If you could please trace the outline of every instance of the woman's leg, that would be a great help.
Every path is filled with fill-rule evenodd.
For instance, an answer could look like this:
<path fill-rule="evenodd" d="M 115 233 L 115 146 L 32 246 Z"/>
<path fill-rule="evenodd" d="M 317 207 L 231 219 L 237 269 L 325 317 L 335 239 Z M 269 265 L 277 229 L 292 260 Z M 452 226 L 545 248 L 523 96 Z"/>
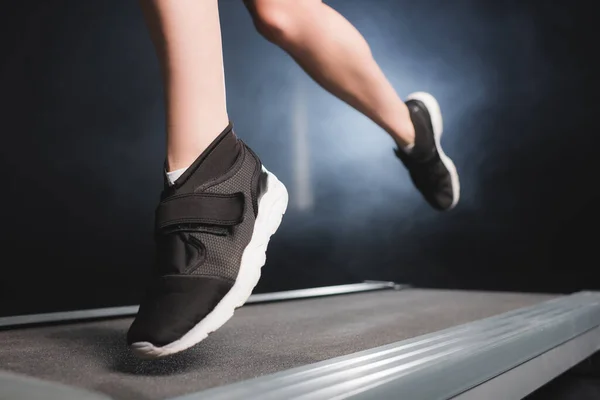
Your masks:
<path fill-rule="evenodd" d="M 160 61 L 164 77 L 168 123 L 167 130 L 168 181 L 172 184 L 163 190 L 155 215 L 154 239 L 157 247 L 154 279 L 127 334 L 127 341 L 138 356 L 148 358 L 162 357 L 182 351 L 200 342 L 230 319 L 235 309 L 245 302 L 258 281 L 270 236 L 276 231 L 287 206 L 287 192 L 284 185 L 265 169 L 256 155 L 233 132 L 226 113 L 223 65 L 217 0 L 140 0 Z"/>
<path fill-rule="evenodd" d="M 217 0 L 139 0 L 160 62 L 165 86 L 167 125 L 167 162 L 169 171 L 186 169 L 228 125 L 224 77 L 221 35 Z"/>
<path fill-rule="evenodd" d="M 290 54 L 307 73 L 324 88 L 368 117 L 389 133 L 398 145 L 397 154 L 409 171 L 416 187 L 433 207 L 440 210 L 451 210 L 459 200 L 460 187 L 458 175 L 454 163 L 441 149 L 442 118 L 438 103 L 430 94 L 419 92 L 408 96 L 406 103 L 401 100 L 375 61 L 366 41 L 353 25 L 337 12 L 319 0 L 245 0 L 259 32 L 266 38 Z"/>
<path fill-rule="evenodd" d="M 400 98 L 383 73 L 374 59 L 366 41 L 354 26 L 336 11 L 319 0 L 244 0 L 253 17 L 257 29 L 263 36 L 283 49 L 318 83 L 328 91 L 369 117 L 391 135 L 400 146 L 411 145 L 414 141 L 414 128 L 406 105 Z"/>

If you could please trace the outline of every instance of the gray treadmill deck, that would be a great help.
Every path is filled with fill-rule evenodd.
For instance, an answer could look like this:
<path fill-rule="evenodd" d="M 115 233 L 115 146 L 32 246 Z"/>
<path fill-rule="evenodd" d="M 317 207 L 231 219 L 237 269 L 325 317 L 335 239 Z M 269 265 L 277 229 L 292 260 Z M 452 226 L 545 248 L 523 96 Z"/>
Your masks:
<path fill-rule="evenodd" d="M 426 290 L 383 291 L 249 306 L 239 309 L 232 320 L 202 343 L 186 352 L 159 361 L 142 361 L 133 357 L 125 345 L 124 336 L 131 318 L 12 330 L 0 331 L 0 369 L 64 383 L 107 394 L 115 399 L 164 399 L 236 382 L 399 341 L 539 303 L 557 297 L 556 295 Z"/>

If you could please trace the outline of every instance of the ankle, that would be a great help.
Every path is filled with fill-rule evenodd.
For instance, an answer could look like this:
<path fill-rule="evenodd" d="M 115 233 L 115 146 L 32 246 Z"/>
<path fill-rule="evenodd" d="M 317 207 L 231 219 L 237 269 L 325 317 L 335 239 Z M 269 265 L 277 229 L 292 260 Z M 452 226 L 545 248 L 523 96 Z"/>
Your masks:
<path fill-rule="evenodd" d="M 170 172 L 181 169 L 184 169 L 190 166 L 195 160 L 209 145 L 204 146 L 198 146 L 191 149 L 187 149 L 178 151 L 168 152 L 166 159 L 166 171 Z"/>
<path fill-rule="evenodd" d="M 214 118 L 210 118 L 186 119 L 182 118 L 169 120 L 167 132 L 167 152 L 166 159 L 168 172 L 189 167 L 214 141 L 222 132 L 228 128 L 230 122 L 226 113 L 220 113 Z"/>
<path fill-rule="evenodd" d="M 414 127 L 411 123 L 398 129 L 391 134 L 392 137 L 399 146 L 405 148 L 412 148 L 415 143 L 415 132 Z"/>
<path fill-rule="evenodd" d="M 414 146 L 415 142 L 415 129 L 413 124 L 408 115 L 408 118 L 402 118 L 400 122 L 396 124 L 393 128 L 389 133 L 392 137 L 399 147 L 405 148 L 409 148 Z"/>
<path fill-rule="evenodd" d="M 229 123 L 228 126 L 207 145 L 200 148 L 186 149 L 188 152 L 173 153 L 169 152 L 167 156 L 167 163 L 165 173 L 168 181 L 171 185 L 189 169 L 194 170 L 196 183 L 209 180 L 217 177 L 226 172 L 237 160 L 240 149 L 240 144 L 233 130 L 233 126 Z"/>
<path fill-rule="evenodd" d="M 166 167 L 168 172 L 188 167 L 197 159 L 199 155 L 203 153 L 215 139 L 218 135 L 218 130 L 215 134 L 213 131 L 210 135 L 204 132 L 196 136 L 185 141 L 181 141 L 171 140 L 167 144 L 167 155 L 166 159 L 167 163 Z"/>
<path fill-rule="evenodd" d="M 404 103 L 402 101 L 393 111 L 389 112 L 387 118 L 382 118 L 383 122 L 382 126 L 387 133 L 391 136 L 399 147 L 404 148 L 413 146 L 415 142 L 415 129 L 408 109 Z"/>

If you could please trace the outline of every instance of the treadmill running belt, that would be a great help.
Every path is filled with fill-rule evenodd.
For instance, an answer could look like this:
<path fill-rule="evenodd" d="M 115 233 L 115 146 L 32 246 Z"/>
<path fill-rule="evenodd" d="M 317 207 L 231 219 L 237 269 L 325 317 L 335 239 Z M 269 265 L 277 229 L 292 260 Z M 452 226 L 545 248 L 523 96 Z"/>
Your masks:
<path fill-rule="evenodd" d="M 265 304 L 249 305 L 237 310 L 233 319 L 203 342 L 188 351 L 157 361 L 136 360 L 127 349 L 124 336 L 131 318 L 0 331 L 0 369 L 81 387 L 108 395 L 117 400 L 164 399 L 256 377 L 372 348 L 484 318 L 558 297 L 553 295 L 429 290 L 410 289 L 398 291 L 381 291 Z"/>

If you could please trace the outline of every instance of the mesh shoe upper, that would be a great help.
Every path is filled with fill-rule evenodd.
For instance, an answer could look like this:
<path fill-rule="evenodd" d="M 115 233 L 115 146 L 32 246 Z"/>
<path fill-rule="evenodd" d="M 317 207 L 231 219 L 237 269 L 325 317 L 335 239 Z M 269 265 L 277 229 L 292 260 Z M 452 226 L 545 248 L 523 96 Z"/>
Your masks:
<path fill-rule="evenodd" d="M 243 251 L 249 242 L 252 236 L 256 216 L 252 200 L 255 195 L 252 188 L 252 184 L 260 171 L 260 167 L 258 162 L 248 150 L 243 146 L 238 160 L 229 173 L 214 182 L 210 182 L 196 189 L 197 192 L 224 194 L 241 192 L 246 200 L 244 206 L 244 220 L 239 224 L 229 228 L 227 234 L 219 234 L 197 231 L 190 233 L 191 237 L 202 243 L 207 250 L 203 261 L 188 271 L 189 274 L 208 276 L 214 276 L 234 281 L 238 272 Z"/>

